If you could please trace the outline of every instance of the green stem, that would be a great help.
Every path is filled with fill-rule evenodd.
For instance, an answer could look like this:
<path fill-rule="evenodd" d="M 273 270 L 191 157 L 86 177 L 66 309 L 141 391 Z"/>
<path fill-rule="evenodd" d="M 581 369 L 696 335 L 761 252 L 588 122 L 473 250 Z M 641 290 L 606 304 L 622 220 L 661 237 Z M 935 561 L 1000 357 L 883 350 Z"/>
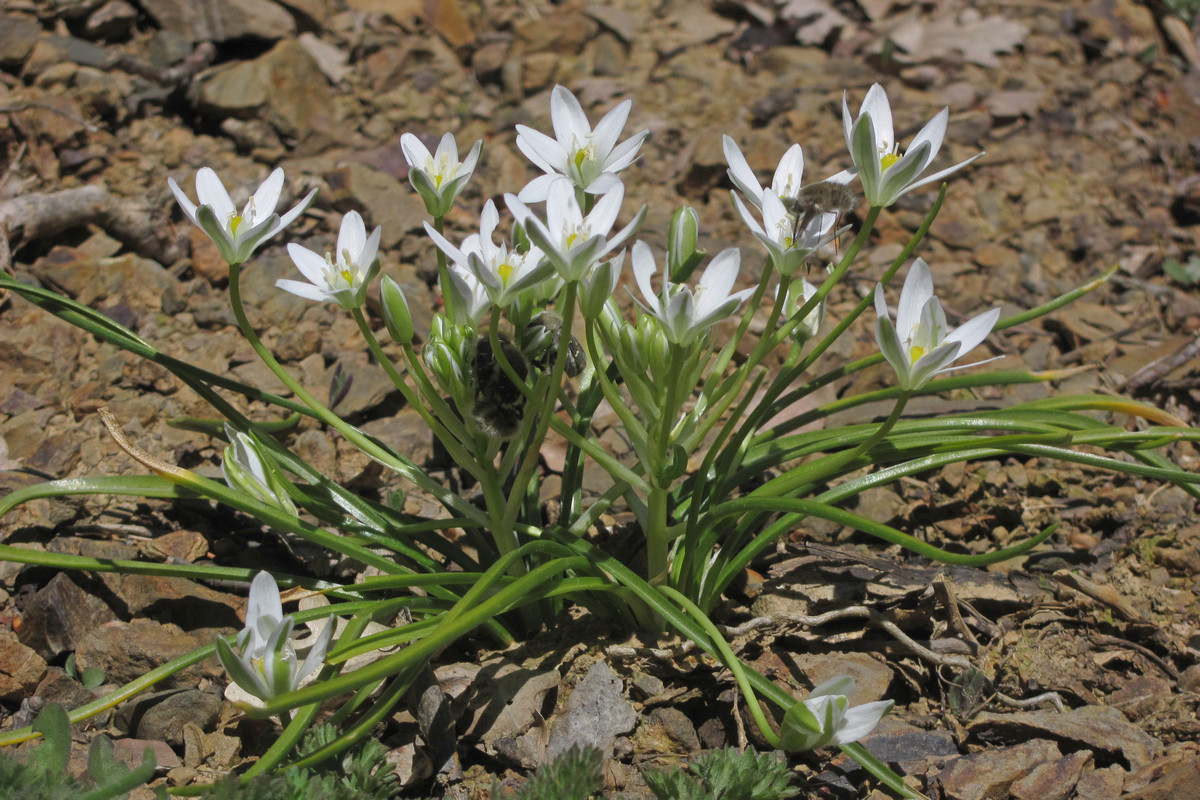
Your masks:
<path fill-rule="evenodd" d="M 230 265 L 229 288 L 232 309 L 243 335 L 260 358 L 283 383 L 314 412 L 317 418 L 335 430 L 366 454 L 395 471 L 436 498 L 446 507 L 479 522 L 486 522 L 486 517 L 476 508 L 426 475 L 412 463 L 398 458 L 392 453 L 378 445 L 339 417 L 318 401 L 299 384 L 279 363 L 261 341 L 247 319 L 240 293 L 240 265 Z"/>

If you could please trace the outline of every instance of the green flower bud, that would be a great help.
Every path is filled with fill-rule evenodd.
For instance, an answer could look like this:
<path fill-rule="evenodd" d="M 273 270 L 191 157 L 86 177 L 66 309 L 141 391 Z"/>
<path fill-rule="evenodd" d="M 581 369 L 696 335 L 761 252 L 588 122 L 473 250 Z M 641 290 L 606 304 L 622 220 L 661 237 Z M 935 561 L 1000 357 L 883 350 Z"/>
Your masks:
<path fill-rule="evenodd" d="M 381 281 L 381 296 L 384 320 L 389 334 L 396 343 L 404 345 L 412 343 L 414 337 L 414 329 L 410 313 L 403 290 L 390 276 L 384 276 Z"/>
<path fill-rule="evenodd" d="M 693 207 L 682 206 L 674 213 L 669 227 L 667 261 L 667 272 L 672 283 L 682 283 L 686 281 L 708 252 L 696 247 L 699 225 L 698 213 Z"/>

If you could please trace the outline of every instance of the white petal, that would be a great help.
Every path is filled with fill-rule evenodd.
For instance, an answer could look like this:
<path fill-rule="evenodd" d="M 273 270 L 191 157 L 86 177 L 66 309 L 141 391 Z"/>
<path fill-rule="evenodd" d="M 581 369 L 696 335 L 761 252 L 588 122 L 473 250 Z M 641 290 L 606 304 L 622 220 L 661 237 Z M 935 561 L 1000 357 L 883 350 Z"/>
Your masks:
<path fill-rule="evenodd" d="M 424 224 L 426 232 L 434 242 L 436 246 L 444 252 L 454 263 L 466 268 L 468 263 L 468 257 L 464 252 L 454 245 L 441 234 L 427 221 Z"/>
<path fill-rule="evenodd" d="M 427 163 L 432 157 L 429 151 L 416 135 L 410 133 L 403 133 L 400 142 L 403 153 L 411 169 L 420 170 L 425 170 Z"/>
<path fill-rule="evenodd" d="M 361 257 L 366 241 L 366 231 L 364 222 L 359 212 L 351 210 L 344 215 L 341 224 L 337 241 L 337 252 L 335 256 L 335 261 L 341 258 L 346 251 L 350 254 L 350 259 L 356 261 Z"/>
<path fill-rule="evenodd" d="M 254 194 L 254 216 L 256 221 L 267 217 L 274 213 L 279 200 L 284 182 L 284 170 L 277 167 L 260 186 Z"/>
<path fill-rule="evenodd" d="M 308 208 L 316 194 L 318 189 L 314 187 L 305 197 L 290 210 L 281 216 L 277 227 L 272 231 L 271 235 L 288 226 Z"/>
<path fill-rule="evenodd" d="M 585 193 L 596 195 L 605 193 L 610 191 L 615 187 L 623 184 L 620 178 L 615 172 L 602 172 L 584 188 Z"/>
<path fill-rule="evenodd" d="M 325 272 L 328 265 L 325 258 L 315 252 L 295 243 L 288 243 L 287 248 L 288 253 L 295 265 L 306 278 L 314 285 L 329 288 Z"/>
<path fill-rule="evenodd" d="M 636 160 L 639 149 L 649 135 L 649 129 L 643 129 L 612 150 L 608 157 L 604 159 L 603 166 L 606 171 L 617 172 L 623 170 Z"/>
<path fill-rule="evenodd" d="M 924 142 L 929 142 L 930 150 L 928 160 L 924 163 L 927 165 L 935 157 L 943 142 L 948 122 L 948 108 L 944 108 L 929 121 L 916 135 L 908 146 L 908 150 L 912 150 Z"/>
<path fill-rule="evenodd" d="M 849 675 L 838 675 L 823 682 L 813 687 L 809 694 L 809 698 L 831 695 L 839 695 L 847 697 L 853 694 L 856 688 L 856 683 L 853 677 Z"/>
<path fill-rule="evenodd" d="M 982 343 L 992 330 L 999 318 L 1001 309 L 997 307 L 974 317 L 952 332 L 946 338 L 947 342 L 959 342 L 962 346 L 959 352 L 960 357 L 966 354 Z"/>
<path fill-rule="evenodd" d="M 929 299 L 933 297 L 933 283 L 931 273 L 925 260 L 918 258 L 910 268 L 901 292 L 896 319 L 896 328 L 902 338 L 909 336 L 914 327 L 920 322 L 921 315 Z"/>
<path fill-rule="evenodd" d="M 229 195 L 219 177 L 211 168 L 203 167 L 197 173 L 195 181 L 198 200 L 198 205 L 209 205 L 213 210 L 217 218 L 224 226 L 228 225 L 229 218 L 236 213 L 236 209 Z"/>
<path fill-rule="evenodd" d="M 778 197 L 796 198 L 802 186 L 804 159 L 802 149 L 799 144 L 793 144 L 785 153 L 778 165 L 772 180 L 772 188 Z"/>
<path fill-rule="evenodd" d="M 653 255 L 649 246 L 639 240 L 632 245 L 631 252 L 633 273 L 637 284 L 646 302 L 646 306 L 650 309 L 652 313 L 661 318 L 662 308 L 658 298 L 654 291 L 651 279 L 657 270 Z"/>
<path fill-rule="evenodd" d="M 875 135 L 878 145 L 887 148 L 888 153 L 896 148 L 891 109 L 886 93 L 882 86 L 877 83 L 872 85 L 864 100 L 859 113 L 860 118 L 865 114 L 869 114 L 874 122 Z"/>
<path fill-rule="evenodd" d="M 772 241 L 771 237 L 767 236 L 763 228 L 755 217 L 750 212 L 737 193 L 731 191 L 731 197 L 735 205 L 735 209 L 743 221 L 755 235 L 761 235 Z M 759 197 L 761 203 L 761 189 Z"/>
<path fill-rule="evenodd" d="M 551 119 L 556 139 L 565 148 L 570 148 L 575 137 L 583 138 L 592 132 L 590 124 L 577 98 L 567 88 L 556 84 L 551 94 Z"/>
<path fill-rule="evenodd" d="M 605 161 L 613 149 L 625 125 L 632 106 L 632 100 L 626 99 L 609 111 L 600 121 L 592 132 L 592 143 L 595 147 L 602 161 Z"/>
<path fill-rule="evenodd" d="M 624 192 L 624 185 L 619 183 L 601 196 L 587 217 L 588 229 L 593 236 L 607 236 L 615 222 L 623 200 Z"/>
<path fill-rule="evenodd" d="M 706 269 L 699 282 L 696 293 L 698 297 L 696 310 L 697 316 L 705 317 L 724 304 L 729 298 L 731 290 L 738 276 L 740 268 L 740 251 L 736 248 L 728 248 L 717 255 Z"/>
<path fill-rule="evenodd" d="M 434 157 L 435 161 L 439 163 L 444 159 L 450 164 L 458 163 L 458 152 L 456 143 L 454 137 L 451 133 L 447 132 L 443 136 L 439 142 Z"/>
<path fill-rule="evenodd" d="M 197 208 L 178 185 L 173 178 L 168 178 L 168 184 L 177 202 L 190 221 L 197 224 L 196 213 Z"/>
<path fill-rule="evenodd" d="M 298 296 L 318 302 L 325 302 L 332 299 L 332 292 L 325 286 L 319 286 L 304 282 L 287 279 L 278 279 L 276 283 L 276 287 Z"/>
<path fill-rule="evenodd" d="M 547 199 L 550 187 L 561 175 L 556 172 L 551 171 L 546 174 L 537 177 L 519 191 L 516 197 L 526 203 L 534 203 L 543 202 Z"/>
<path fill-rule="evenodd" d="M 910 184 L 904 193 L 928 184 L 937 182 L 950 175 L 958 171 L 986 154 L 986 152 L 981 152 L 957 164 Z"/>
<path fill-rule="evenodd" d="M 841 725 L 834 733 L 831 745 L 841 745 L 857 741 L 875 729 L 881 720 L 893 706 L 893 701 L 886 700 L 872 702 L 853 707 L 845 711 Z"/>
<path fill-rule="evenodd" d="M 516 125 L 518 135 L 516 139 L 516 144 L 519 150 L 532 162 L 545 172 L 565 172 L 567 168 L 568 156 L 568 151 L 560 142 L 538 131 L 523 125 Z"/>
<path fill-rule="evenodd" d="M 724 155 L 729 166 L 728 175 L 736 187 L 753 203 L 757 205 L 761 202 L 762 188 L 740 149 L 731 137 L 724 135 L 722 140 Z"/>

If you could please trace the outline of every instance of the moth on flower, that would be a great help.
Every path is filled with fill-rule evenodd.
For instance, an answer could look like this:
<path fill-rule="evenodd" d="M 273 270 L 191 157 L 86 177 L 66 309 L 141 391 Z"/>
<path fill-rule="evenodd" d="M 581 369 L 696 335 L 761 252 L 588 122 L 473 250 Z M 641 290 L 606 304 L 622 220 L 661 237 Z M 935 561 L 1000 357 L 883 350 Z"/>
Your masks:
<path fill-rule="evenodd" d="M 857 118 L 852 121 L 845 92 L 843 96 L 843 122 L 845 141 L 862 184 L 864 196 L 872 207 L 889 207 L 901 196 L 919 187 L 942 180 L 985 154 L 981 152 L 962 162 L 925 178 L 919 178 L 936 156 L 943 142 L 948 122 L 948 108 L 943 108 L 915 135 L 906 152 L 900 153 L 895 136 L 891 109 L 885 90 L 878 84 L 874 84 L 867 93 Z"/>
<path fill-rule="evenodd" d="M 401 137 L 401 149 L 410 168 L 409 176 L 410 182 L 424 201 L 429 214 L 437 219 L 443 217 L 449 212 L 457 198 L 471 178 L 478 162 L 483 140 L 476 141 L 463 162 L 459 161 L 457 144 L 451 132 L 444 134 L 433 155 L 417 136 L 405 132 Z"/>
<path fill-rule="evenodd" d="M 895 324 L 891 320 L 881 284 L 877 284 L 874 297 L 877 314 L 876 339 L 882 353 L 896 373 L 900 388 L 906 391 L 916 391 L 941 372 L 975 366 L 993 359 L 953 368 L 952 363 L 982 343 L 999 319 L 1000 309 L 995 308 L 978 315 L 956 329 L 950 329 L 939 300 L 933 293 L 933 280 L 927 264 L 919 257 L 910 269 L 902 289 Z"/>
<path fill-rule="evenodd" d="M 309 282 L 286 279 L 277 280 L 276 286 L 295 295 L 320 302 L 336 302 L 348 311 L 360 307 L 365 303 L 367 285 L 380 268 L 377 256 L 381 230 L 378 225 L 368 237 L 362 217 L 357 211 L 350 211 L 343 217 L 336 246 L 336 252 L 322 256 L 297 244 L 289 243 L 287 249 L 292 261 Z"/>
<path fill-rule="evenodd" d="M 574 187 L 587 194 L 603 194 L 621 183 L 617 174 L 633 163 L 642 144 L 649 134 L 649 129 L 644 129 L 617 146 L 617 140 L 625 126 L 633 101 L 626 99 L 607 113 L 593 130 L 577 98 L 565 87 L 557 84 L 551 94 L 551 120 L 555 135 L 554 139 L 525 125 L 517 125 L 516 145 L 532 162 L 546 173 L 525 186 L 518 195 L 522 203 L 540 202 L 548 199 L 551 185 L 560 175 L 568 178 Z"/>
<path fill-rule="evenodd" d="M 222 258 L 231 266 L 244 263 L 258 247 L 294 221 L 311 204 L 317 190 L 313 189 L 297 205 L 281 216 L 275 213 L 281 194 L 284 181 L 284 171 L 277 167 L 249 199 L 240 214 L 219 177 L 211 168 L 203 167 L 197 172 L 195 180 L 198 204 L 194 204 L 172 178 L 168 178 L 168 185 L 186 216 L 206 233 L 216 246 Z"/>

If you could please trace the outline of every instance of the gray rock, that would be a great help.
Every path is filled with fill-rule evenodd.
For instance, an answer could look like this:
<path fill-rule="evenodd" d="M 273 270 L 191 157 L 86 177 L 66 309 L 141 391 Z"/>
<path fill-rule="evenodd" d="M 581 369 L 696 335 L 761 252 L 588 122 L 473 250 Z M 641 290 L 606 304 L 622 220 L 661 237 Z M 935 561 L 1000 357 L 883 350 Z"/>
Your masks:
<path fill-rule="evenodd" d="M 213 68 L 199 75 L 189 88 L 189 98 L 199 112 L 215 117 L 264 118 L 281 135 L 304 141 L 316 132 L 324 133 L 323 141 L 327 144 L 347 134 L 337 128 L 336 106 L 327 80 L 313 57 L 295 40 L 284 40 L 258 59 L 230 63 Z M 323 142 L 320 137 L 311 147 L 316 148 Z"/>
<path fill-rule="evenodd" d="M 1051 711 L 1038 711 L 1003 714 L 983 713 L 968 726 L 970 735 L 988 741 L 1027 741 L 1034 738 L 1053 739 L 1073 749 L 1087 748 L 1094 751 L 1101 762 L 1119 761 L 1134 769 L 1146 764 L 1162 750 L 1162 743 L 1128 721 L 1122 712 L 1114 708 L 1102 706 L 1088 706 L 1062 713 Z"/>
<path fill-rule="evenodd" d="M 547 759 L 552 760 L 573 746 L 598 748 L 604 756 L 612 753 L 616 737 L 632 730 L 638 717 L 632 705 L 623 697 L 621 680 L 605 662 L 599 662 L 591 667 L 568 698 L 565 711 L 554 720 L 546 753 Z"/>
<path fill-rule="evenodd" d="M 210 40 L 218 43 L 246 37 L 274 40 L 295 34 L 295 21 L 287 11 L 269 0 L 209 0 L 200 4 L 189 0 L 148 0 L 141 5 L 149 15 L 156 20 L 163 29 L 193 41 Z"/>
<path fill-rule="evenodd" d="M 175 746 L 183 745 L 184 726 L 191 723 L 203 730 L 210 730 L 218 720 L 222 700 L 214 694 L 194 689 L 185 689 L 175 691 L 157 692 L 140 696 L 120 707 L 113 718 L 118 729 L 126 733 L 135 734 L 138 738 L 155 741 L 163 741 Z"/>
<path fill-rule="evenodd" d="M 101 626 L 115 618 L 114 612 L 98 598 L 80 588 L 65 573 L 59 573 L 24 603 L 23 622 L 20 633 L 22 642 L 48 661 L 65 652 L 77 649 L 84 640 Z"/>
<path fill-rule="evenodd" d="M 41 26 L 35 21 L 25 17 L 0 14 L 0 67 L 19 67 L 31 53 L 41 31 Z"/>
<path fill-rule="evenodd" d="M 187 632 L 174 625 L 165 625 L 148 620 L 136 620 L 130 623 L 114 622 L 96 629 L 82 641 L 76 651 L 76 664 L 81 670 L 94 666 L 103 669 L 107 683 L 122 684 L 140 677 L 150 670 L 212 642 L 217 634 L 231 633 L 230 629 L 210 629 Z M 162 684 L 169 688 L 194 686 L 201 677 L 224 678 L 224 673 L 215 656 L 173 675 Z"/>

